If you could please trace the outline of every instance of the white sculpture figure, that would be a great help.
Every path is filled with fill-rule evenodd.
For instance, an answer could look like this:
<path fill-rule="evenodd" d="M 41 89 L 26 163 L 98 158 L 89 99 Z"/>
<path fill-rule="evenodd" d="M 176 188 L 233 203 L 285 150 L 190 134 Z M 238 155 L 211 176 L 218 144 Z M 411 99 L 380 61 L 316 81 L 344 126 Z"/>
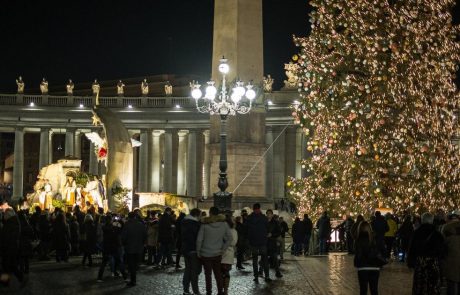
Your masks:
<path fill-rule="evenodd" d="M 46 79 L 44 78 L 43 78 L 41 83 L 40 84 L 40 88 L 42 95 L 44 95 L 48 94 L 48 83 Z"/>
<path fill-rule="evenodd" d="M 148 95 L 149 93 L 149 88 L 147 80 L 148 79 L 144 79 L 142 83 L 141 84 L 141 89 L 142 95 Z"/>
<path fill-rule="evenodd" d="M 45 179 L 45 183 L 44 188 L 45 196 L 44 209 L 46 209 L 50 210 L 52 207 L 52 187 L 48 179 Z"/>
<path fill-rule="evenodd" d="M 73 94 L 74 84 L 70 78 L 69 81 L 67 85 L 66 86 L 67 95 L 72 96 Z"/>
<path fill-rule="evenodd" d="M 17 88 L 17 92 L 18 94 L 22 94 L 24 93 L 25 83 L 23 81 L 21 76 L 20 75 L 18 79 L 16 79 Z"/>
<path fill-rule="evenodd" d="M 164 87 L 165 92 L 166 96 L 171 96 L 173 92 L 173 87 L 168 80 L 166 84 Z"/>
<path fill-rule="evenodd" d="M 124 88 L 125 84 L 123 84 L 123 83 L 120 79 L 119 82 L 117 84 L 117 92 L 118 96 L 123 96 L 124 94 Z"/>
<path fill-rule="evenodd" d="M 99 94 L 100 88 L 100 86 L 97 80 L 98 79 L 95 79 L 92 85 L 92 89 L 93 95 L 95 95 Z"/>
<path fill-rule="evenodd" d="M 274 79 L 272 78 L 270 74 L 268 76 L 263 78 L 263 88 L 265 93 L 270 93 L 272 92 L 273 88 Z"/>
<path fill-rule="evenodd" d="M 285 88 L 292 89 L 297 89 L 298 87 L 298 78 L 296 75 L 296 73 L 299 67 L 299 65 L 291 62 L 289 64 L 285 64 L 285 68 L 286 72 L 285 73 L 288 78 L 289 79 L 284 81 L 285 87 Z"/>
<path fill-rule="evenodd" d="M 86 186 L 85 190 L 90 196 L 89 200 L 93 199 L 93 201 L 99 208 L 103 208 L 103 188 L 101 192 L 99 180 L 97 176 L 94 176 L 93 180 L 88 182 Z"/>
<path fill-rule="evenodd" d="M 67 178 L 64 188 L 65 199 L 68 205 L 74 205 L 76 200 L 75 199 L 76 183 L 72 175 L 68 175 Z"/>

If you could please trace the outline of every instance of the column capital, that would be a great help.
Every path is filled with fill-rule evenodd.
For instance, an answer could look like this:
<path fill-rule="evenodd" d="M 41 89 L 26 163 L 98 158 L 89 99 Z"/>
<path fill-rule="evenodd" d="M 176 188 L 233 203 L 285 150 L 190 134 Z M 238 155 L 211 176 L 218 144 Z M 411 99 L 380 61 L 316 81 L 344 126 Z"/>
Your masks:
<path fill-rule="evenodd" d="M 178 133 L 179 137 L 183 137 L 187 136 L 190 131 L 188 130 L 180 130 L 176 133 Z"/>
<path fill-rule="evenodd" d="M 69 132 L 75 133 L 77 130 L 77 128 L 75 127 L 66 127 L 65 130 L 66 133 Z"/>
<path fill-rule="evenodd" d="M 15 129 L 15 131 L 19 131 L 23 132 L 25 128 L 23 127 L 25 126 L 17 126 Z"/>
<path fill-rule="evenodd" d="M 40 132 L 50 132 L 51 128 L 49 127 L 41 127 L 40 130 Z"/>
<path fill-rule="evenodd" d="M 166 132 L 163 130 L 153 130 L 152 132 L 154 137 L 162 136 L 160 135 Z"/>

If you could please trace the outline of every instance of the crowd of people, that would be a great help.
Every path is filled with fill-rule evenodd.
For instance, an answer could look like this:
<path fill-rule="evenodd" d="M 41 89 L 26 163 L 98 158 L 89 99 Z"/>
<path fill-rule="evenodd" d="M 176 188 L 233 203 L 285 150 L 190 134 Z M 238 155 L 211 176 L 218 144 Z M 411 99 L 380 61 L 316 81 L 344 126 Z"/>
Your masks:
<path fill-rule="evenodd" d="M 58 208 L 53 212 L 36 207 L 33 215 L 27 210 L 16 210 L 6 205 L 0 206 L 0 283 L 6 286 L 14 275 L 22 283 L 29 272 L 29 261 L 34 254 L 39 260 L 50 260 L 52 255 L 58 264 L 68 262 L 70 256 L 79 256 L 83 267 L 93 267 L 95 254 L 101 259 L 96 280 L 101 283 L 105 279 L 104 272 L 109 269 L 112 277 L 124 279 L 128 287 L 135 286 L 137 282 L 136 275 L 140 262 L 159 270 L 171 267 L 183 269 L 183 294 L 200 294 L 199 285 L 200 274 L 204 272 L 206 294 L 212 294 L 214 277 L 214 288 L 221 294 L 227 294 L 231 283 L 230 272 L 235 261 L 237 270 L 244 270 L 243 261 L 252 259 L 252 270 L 255 284 L 261 279 L 270 284 L 273 278 L 270 274 L 272 268 L 277 279 L 283 278 L 280 265 L 284 257 L 286 235 L 289 231 L 288 223 L 269 209 L 262 213 L 260 204 L 254 204 L 251 214 L 244 210 L 236 218 L 211 206 L 209 213 L 195 208 L 187 215 L 181 212 L 178 216 L 170 207 L 162 211 L 147 211 L 145 217 L 137 208 L 124 217 L 92 208 L 83 213 L 77 205 L 72 212 L 64 212 Z M 360 214 L 355 219 L 348 216 L 335 228 L 339 233 L 340 248 L 354 255 L 354 264 L 357 269 L 360 294 L 377 294 L 380 270 L 390 261 L 406 262 L 414 271 L 413 294 L 439 294 L 444 280 L 449 294 L 460 294 L 460 211 L 455 211 L 446 216 L 424 213 L 419 218 L 406 214 L 400 217 L 377 211 L 367 220 Z M 295 218 L 292 228 L 293 243 L 291 249 L 293 255 L 327 254 L 331 241 L 331 219 L 325 211 L 315 224 L 306 213 L 302 220 Z M 318 243 L 311 242 L 313 236 L 317 237 Z M 183 257 L 184 267 L 180 264 Z"/>
<path fill-rule="evenodd" d="M 168 267 L 183 268 L 180 261 L 183 257 L 185 268 L 183 274 L 183 294 L 200 294 L 198 282 L 203 269 L 207 295 L 212 293 L 214 275 L 215 287 L 219 294 L 228 294 L 230 282 L 230 271 L 235 260 L 237 269 L 244 270 L 243 261 L 252 257 L 254 281 L 258 284 L 261 277 L 268 283 L 272 281 L 269 270 L 273 267 L 276 278 L 281 278 L 280 261 L 283 257 L 284 238 L 288 228 L 287 223 L 277 216 L 269 208 L 264 215 L 256 203 L 251 214 L 243 209 L 241 216 L 233 217 L 215 207 L 210 207 L 209 214 L 193 208 L 188 215 L 181 213 L 177 216 L 171 208 L 166 208 L 163 212 L 147 211 L 145 218 L 139 209 L 135 209 L 126 216 L 103 212 L 102 208 L 98 210 L 91 208 L 86 212 L 82 212 L 78 205 L 73 208 L 73 212 L 64 212 L 58 208 L 51 213 L 36 206 L 32 215 L 28 210 L 17 210 L 5 205 L 0 212 L 0 247 L 1 253 L 0 282 L 6 286 L 14 275 L 22 283 L 29 272 L 29 260 L 35 255 L 40 260 L 50 260 L 53 256 L 57 263 L 67 263 L 71 255 L 81 257 L 82 267 L 93 267 L 95 255 L 101 259 L 96 280 L 101 283 L 105 280 L 104 272 L 109 269 L 112 277 L 124 279 L 128 287 L 135 286 L 137 282 L 136 272 L 141 262 L 155 269 L 164 269 Z"/>

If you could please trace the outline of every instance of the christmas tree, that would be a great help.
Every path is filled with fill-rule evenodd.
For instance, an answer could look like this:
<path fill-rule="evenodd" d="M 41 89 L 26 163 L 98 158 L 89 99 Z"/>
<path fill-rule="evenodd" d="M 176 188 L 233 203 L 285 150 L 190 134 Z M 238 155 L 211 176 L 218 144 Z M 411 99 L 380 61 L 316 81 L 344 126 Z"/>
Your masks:
<path fill-rule="evenodd" d="M 294 57 L 299 66 L 297 74 L 299 81 L 300 103 L 294 106 L 293 115 L 296 121 L 310 137 L 308 144 L 309 157 L 301 163 L 309 175 L 302 179 L 291 178 L 287 183 L 291 197 L 298 205 L 299 211 L 316 215 L 325 209 L 335 215 L 369 213 L 381 206 L 398 211 L 410 209 L 416 212 L 438 209 L 451 210 L 459 205 L 460 182 L 459 173 L 459 148 L 453 143 L 459 127 L 455 113 L 460 99 L 454 82 L 460 50 L 457 40 L 458 27 L 452 25 L 451 11 L 455 0 L 353 0 L 315 0 L 310 3 L 314 8 L 310 15 L 311 33 L 307 38 L 293 38 L 301 53 Z"/>

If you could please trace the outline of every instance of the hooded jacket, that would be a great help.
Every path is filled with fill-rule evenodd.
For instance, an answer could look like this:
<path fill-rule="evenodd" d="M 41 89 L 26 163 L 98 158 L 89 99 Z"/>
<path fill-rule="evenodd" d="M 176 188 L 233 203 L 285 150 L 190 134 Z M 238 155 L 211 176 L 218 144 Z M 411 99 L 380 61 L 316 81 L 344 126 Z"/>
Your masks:
<path fill-rule="evenodd" d="M 200 228 L 200 224 L 199 220 L 191 215 L 187 215 L 181 222 L 181 228 L 182 232 L 181 237 L 181 247 L 182 253 L 187 254 L 192 252 L 196 252 L 196 246 L 197 236 Z"/>
<path fill-rule="evenodd" d="M 202 224 L 198 233 L 196 244 L 197 255 L 200 257 L 214 257 L 222 255 L 227 249 L 230 245 L 233 239 L 232 234 L 229 227 L 225 221 L 225 216 L 221 215 L 212 215 L 203 219 Z"/>

